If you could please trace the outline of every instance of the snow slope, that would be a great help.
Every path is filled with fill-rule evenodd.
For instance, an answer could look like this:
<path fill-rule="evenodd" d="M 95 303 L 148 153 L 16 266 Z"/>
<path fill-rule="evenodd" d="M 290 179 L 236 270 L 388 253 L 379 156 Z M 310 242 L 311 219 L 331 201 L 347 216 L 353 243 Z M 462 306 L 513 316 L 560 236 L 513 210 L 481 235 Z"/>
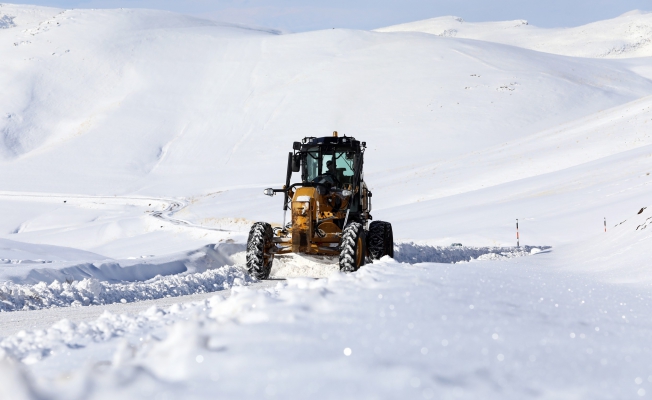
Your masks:
<path fill-rule="evenodd" d="M 465 21 L 461 18 L 452 16 L 440 17 L 382 28 L 375 30 L 381 32 L 422 32 L 447 37 L 466 38 L 506 44 L 543 52 L 579 57 L 600 58 L 652 57 L 652 13 L 634 10 L 616 18 L 571 28 L 541 28 L 531 25 L 525 20 L 474 23 Z"/>
<path fill-rule="evenodd" d="M 0 31 L 2 85 L 6 90 L 0 100 L 2 147 L 0 232 L 12 240 L 78 248 L 112 258 L 167 255 L 230 239 L 242 240 L 251 220 L 280 221 L 279 200 L 264 199 L 259 189 L 281 183 L 290 142 L 307 135 L 324 135 L 336 130 L 368 142 L 366 174 L 375 194 L 376 218 L 391 219 L 398 226 L 397 239 L 436 240 L 442 233 L 413 230 L 401 212 L 415 216 L 420 202 L 438 192 L 457 193 L 446 173 L 405 181 L 404 176 L 513 142 L 513 154 L 503 153 L 505 161 L 520 155 L 518 141 L 649 95 L 652 83 L 627 64 L 563 57 L 478 41 L 450 40 L 428 35 L 331 30 L 285 36 L 156 11 L 116 10 L 58 10 L 4 4 L 1 13 L 12 17 L 13 25 Z M 478 229 L 466 223 L 456 224 L 465 234 L 442 238 L 438 245 L 457 241 L 478 246 L 513 244 L 511 222 L 522 211 L 508 210 Z M 164 209 L 177 200 L 186 206 L 176 212 L 177 218 L 205 227 L 240 231 L 240 236 L 152 220 L 152 211 Z M 548 230 L 528 244 L 551 245 L 567 239 Z M 417 226 L 451 227 L 430 215 Z M 573 223 L 583 226 L 592 215 L 578 215 Z M 504 182 L 497 173 L 481 187 Z M 553 163 L 557 155 L 541 154 L 541 163 Z M 466 191 L 478 189 L 478 184 L 462 180 Z M 572 160 L 581 149 L 570 149 L 565 157 Z M 73 195 L 81 201 L 62 202 Z M 396 175 L 404 174 L 396 186 Z"/>

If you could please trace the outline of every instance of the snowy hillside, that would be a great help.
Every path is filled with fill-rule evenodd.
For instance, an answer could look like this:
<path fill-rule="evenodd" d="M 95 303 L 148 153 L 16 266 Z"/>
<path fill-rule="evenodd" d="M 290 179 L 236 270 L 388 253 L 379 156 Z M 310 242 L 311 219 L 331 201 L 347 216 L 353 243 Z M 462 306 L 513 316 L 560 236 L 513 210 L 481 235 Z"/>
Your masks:
<path fill-rule="evenodd" d="M 451 16 L 435 18 L 377 29 L 380 32 L 423 32 L 445 37 L 467 38 L 511 45 L 544 52 L 579 57 L 606 58 L 652 57 L 652 13 L 635 10 L 610 20 L 601 21 L 573 28 L 540 28 L 529 24 L 526 20 L 474 23 L 465 21 L 461 18 Z"/>
<path fill-rule="evenodd" d="M 112 258 L 173 253 L 224 239 L 225 235 L 213 230 L 201 232 L 176 224 L 173 233 L 146 214 L 168 206 L 167 198 L 176 197 L 184 206 L 176 217 L 215 229 L 241 218 L 240 230 L 245 231 L 249 220 L 280 221 L 279 200 L 264 198 L 259 189 L 281 183 L 285 168 L 285 156 L 292 142 L 305 136 L 330 134 L 334 129 L 369 142 L 366 171 L 374 193 L 375 218 L 393 219 L 399 238 L 487 245 L 512 244 L 511 220 L 524 212 L 517 208 L 493 215 L 497 220 L 471 224 L 427 219 L 416 229 L 402 222 L 422 200 L 470 191 L 507 181 L 502 173 L 479 183 L 432 173 L 407 181 L 402 177 L 514 142 L 504 160 L 536 153 L 542 164 L 554 164 L 560 155 L 520 149 L 517 143 L 546 130 L 648 96 L 652 83 L 628 65 L 561 57 L 490 43 L 449 40 L 434 36 L 331 30 L 285 36 L 160 12 L 125 10 L 60 10 L 4 5 L 1 12 L 13 23 L 0 32 L 3 95 L 0 99 L 3 167 L 0 174 L 4 215 L 0 223 L 8 239 L 79 248 Z M 557 244 L 562 237 L 545 232 L 531 238 L 539 244 Z M 566 168 L 579 163 L 574 156 L 585 149 L 578 147 L 565 150 Z M 586 233 L 594 231 L 585 224 L 591 216 L 579 214 L 572 218 Z M 626 150 L 648 144 L 646 136 L 627 143 Z M 529 168 L 531 176 L 552 171 Z M 512 179 L 524 177 L 520 169 Z M 93 202 L 69 200 L 73 196 Z"/>
<path fill-rule="evenodd" d="M 450 16 L 371 31 L 337 29 L 291 34 L 150 10 L 66 10 L 0 3 L 0 277 L 0 398 L 136 398 L 172 394 L 180 398 L 531 398 L 626 399 L 652 394 L 649 310 L 652 164 L 652 56 L 652 14 L 634 13 L 576 28 L 540 29 L 521 22 L 468 23 Z M 281 222 L 281 199 L 264 197 L 262 188 L 282 186 L 291 143 L 307 136 L 325 136 L 334 131 L 366 141 L 365 178 L 373 192 L 373 218 L 393 223 L 397 259 L 384 259 L 351 274 L 341 274 L 329 258 L 278 257 L 271 275 L 277 280 L 256 283 L 242 268 L 244 243 L 252 221 Z M 175 297 L 187 295 L 196 303 L 168 307 Z M 515 219 L 520 222 L 521 247 L 516 249 Z M 151 307 L 139 315 L 131 306 Z"/>

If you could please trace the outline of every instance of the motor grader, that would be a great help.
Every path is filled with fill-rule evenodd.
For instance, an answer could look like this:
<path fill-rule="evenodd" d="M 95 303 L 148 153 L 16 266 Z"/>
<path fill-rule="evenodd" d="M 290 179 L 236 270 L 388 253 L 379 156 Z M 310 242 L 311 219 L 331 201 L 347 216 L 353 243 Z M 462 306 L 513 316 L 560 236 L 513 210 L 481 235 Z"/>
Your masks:
<path fill-rule="evenodd" d="M 280 189 L 267 188 L 263 194 L 270 196 L 281 193 L 284 197 L 283 210 L 283 225 L 274 228 L 267 222 L 257 222 L 252 225 L 248 238 L 246 259 L 249 273 L 258 279 L 265 279 L 269 277 L 275 255 L 294 253 L 309 255 L 338 256 L 340 270 L 346 272 L 356 271 L 369 260 L 378 259 L 386 255 L 393 257 L 393 234 L 391 224 L 383 221 L 371 221 L 371 194 L 363 178 L 363 165 L 366 143 L 344 135 L 340 138 L 335 131 L 331 137 L 306 137 L 300 142 L 294 142 L 293 151 L 289 153 L 285 186 Z M 291 184 L 292 174 L 301 171 L 301 182 Z M 291 220 L 286 222 L 287 210 L 291 210 Z"/>

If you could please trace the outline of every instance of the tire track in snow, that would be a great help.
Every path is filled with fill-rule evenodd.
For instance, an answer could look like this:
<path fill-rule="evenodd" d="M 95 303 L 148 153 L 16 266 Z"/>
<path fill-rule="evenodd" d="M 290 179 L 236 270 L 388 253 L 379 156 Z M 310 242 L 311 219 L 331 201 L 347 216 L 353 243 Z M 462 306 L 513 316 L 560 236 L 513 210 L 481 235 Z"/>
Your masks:
<path fill-rule="evenodd" d="M 71 205 L 89 203 L 97 203 L 101 201 L 107 204 L 134 205 L 145 207 L 151 206 L 152 203 L 160 203 L 164 209 L 160 211 L 146 211 L 151 217 L 164 221 L 173 225 L 212 231 L 229 232 L 225 229 L 207 227 L 174 217 L 175 214 L 185 209 L 188 205 L 186 201 L 178 199 L 171 199 L 160 197 L 116 196 L 93 196 L 74 194 L 40 193 L 10 192 L 0 192 L 0 199 L 35 201 L 50 203 L 62 203 Z"/>
<path fill-rule="evenodd" d="M 196 224 L 190 222 L 182 219 L 174 218 L 173 215 L 187 207 L 187 203 L 177 200 L 170 200 L 170 204 L 162 211 L 153 211 L 147 212 L 153 217 L 165 221 L 174 225 L 183 226 L 187 227 L 207 230 L 224 232 L 228 232 L 228 230 L 218 228 L 214 228 L 206 227 Z"/>

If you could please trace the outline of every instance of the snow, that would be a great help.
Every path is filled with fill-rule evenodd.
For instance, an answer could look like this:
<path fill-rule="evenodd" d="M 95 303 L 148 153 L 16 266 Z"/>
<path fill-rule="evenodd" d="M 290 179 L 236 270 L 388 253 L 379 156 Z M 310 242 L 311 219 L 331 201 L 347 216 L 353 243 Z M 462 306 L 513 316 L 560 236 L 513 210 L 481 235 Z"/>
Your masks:
<path fill-rule="evenodd" d="M 49 284 L 43 282 L 33 285 L 26 285 L 14 284 L 7 282 L 0 285 L 0 311 L 30 310 L 45 308 L 75 306 L 83 306 L 130 302 L 181 296 L 190 294 L 211 292 L 230 288 L 233 285 L 243 285 L 253 280 L 248 274 L 245 269 L 232 266 L 224 266 L 200 273 L 188 274 L 174 274 L 170 276 L 159 276 L 143 282 L 121 283 L 107 283 L 92 278 L 88 278 L 77 281 L 68 281 L 60 282 L 56 280 Z"/>
<path fill-rule="evenodd" d="M 614 19 L 596 22 L 574 28 L 541 28 L 531 25 L 525 20 L 474 23 L 466 21 L 462 18 L 452 16 L 440 17 L 377 29 L 380 32 L 423 32 L 443 37 L 466 38 L 506 44 L 539 51 L 576 57 L 621 58 L 652 56 L 652 13 L 638 10 L 633 10 Z"/>
<path fill-rule="evenodd" d="M 38 252 L 42 255 L 44 251 L 49 251 L 45 260 L 12 259 L 3 264 L 11 264 L 1 269 L 0 278 L 5 281 L 33 284 L 40 283 L 51 283 L 56 280 L 62 281 L 78 281 L 88 278 L 111 282 L 138 281 L 147 280 L 159 275 L 202 272 L 208 269 L 231 265 L 235 263 L 232 258 L 244 250 L 244 244 L 222 243 L 214 245 L 207 245 L 201 248 L 181 253 L 175 253 L 167 256 L 155 257 L 142 256 L 119 260 L 108 260 L 92 253 L 76 252 L 69 249 L 52 246 L 45 246 L 6 241 L 11 246 L 1 250 L 13 254 L 23 255 Z"/>
<path fill-rule="evenodd" d="M 479 247 L 457 246 L 432 246 L 425 244 L 416 244 L 412 242 L 406 243 L 398 243 L 395 247 L 395 260 L 402 262 L 415 263 L 431 262 L 440 263 L 455 263 L 466 262 L 474 260 L 483 260 L 490 259 L 499 260 L 525 256 L 531 254 L 537 254 L 543 251 L 548 251 L 551 246 L 543 246 L 535 247 L 529 246 L 500 248 L 502 247 Z"/>
<path fill-rule="evenodd" d="M 648 290 L 601 283 L 589 274 L 566 273 L 561 281 L 551 253 L 527 258 L 498 263 L 486 262 L 480 269 L 471 264 L 399 264 L 387 259 L 349 275 L 336 274 L 326 279 L 293 279 L 266 290 L 238 289 L 228 300 L 217 296 L 203 302 L 181 305 L 165 310 L 153 308 L 135 317 L 106 314 L 93 323 L 77 325 L 65 320 L 45 331 L 16 334 L 1 342 L 9 359 L 20 359 L 42 380 L 80 364 L 88 364 L 88 372 L 71 373 L 47 388 L 28 381 L 21 387 L 52 398 L 99 398 L 120 394 L 129 398 L 172 395 L 189 398 L 224 397 L 257 398 L 272 396 L 298 398 L 358 397 L 376 393 L 377 398 L 479 398 L 515 398 L 575 396 L 582 398 L 635 398 L 640 390 L 649 390 L 647 362 L 650 350 L 644 343 L 650 332 Z"/>
<path fill-rule="evenodd" d="M 246 271 L 246 254 L 241 244 L 221 244 L 200 249 L 181 255 L 175 255 L 142 263 L 88 263 L 56 269 L 57 265 L 40 268 L 29 267 L 27 275 L 8 276 L 6 282 L 0 282 L 0 312 L 8 311 L 45 309 L 59 307 L 72 307 L 126 303 L 220 291 L 236 286 L 247 285 L 255 281 Z M 487 259 L 498 260 L 525 256 L 547 250 L 549 246 L 513 248 L 436 247 L 411 243 L 399 243 L 395 250 L 395 259 L 400 261 L 453 263 Z M 337 257 L 292 255 L 276 255 L 270 279 L 280 279 L 309 276 L 316 278 L 325 278 L 339 272 Z"/>
<path fill-rule="evenodd" d="M 539 29 L 521 21 L 476 23 L 445 17 L 372 31 L 338 29 L 292 34 L 149 10 L 65 10 L 24 5 L 0 4 L 0 308 L 3 314 L 53 316 L 67 310 L 66 319 L 47 327 L 24 322 L 25 329 L 0 337 L 0 398 L 257 398 L 640 398 L 651 394 L 649 314 L 652 158 L 652 13 L 636 12 L 577 28 Z M 328 134 L 334 130 L 367 142 L 365 178 L 373 192 L 373 219 L 392 222 L 396 244 L 395 260 L 383 259 L 350 275 L 338 272 L 335 258 L 280 256 L 275 259 L 270 285 L 262 288 L 244 272 L 243 246 L 252 221 L 281 222 L 281 199 L 263 196 L 263 188 L 281 186 L 292 141 Z M 112 311 L 92 320 L 74 312 L 108 305 Z M 194 302 L 182 295 L 214 292 L 215 296 Z M 139 303 L 154 306 L 140 315 L 127 311 Z M 516 247 L 515 219 L 519 221 L 521 247 Z"/>

